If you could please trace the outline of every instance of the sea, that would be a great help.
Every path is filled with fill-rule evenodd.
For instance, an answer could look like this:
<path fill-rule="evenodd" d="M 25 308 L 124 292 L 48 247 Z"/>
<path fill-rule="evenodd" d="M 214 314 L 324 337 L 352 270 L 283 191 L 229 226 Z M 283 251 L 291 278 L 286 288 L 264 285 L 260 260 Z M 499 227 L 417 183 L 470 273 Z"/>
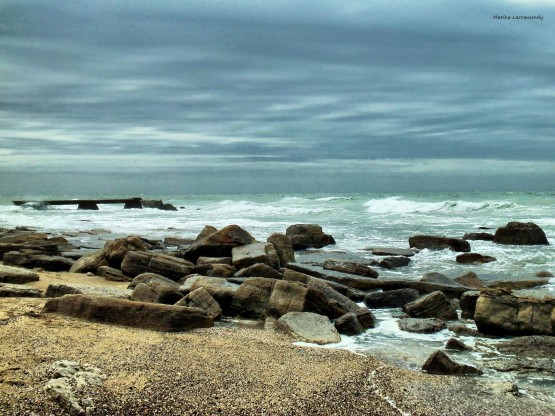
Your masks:
<path fill-rule="evenodd" d="M 447 192 L 443 193 L 255 194 L 159 195 L 34 195 L 0 196 L 0 228 L 31 227 L 56 235 L 74 236 L 86 248 L 97 248 L 109 239 L 133 235 L 162 240 L 166 237 L 195 238 L 206 224 L 219 228 L 236 223 L 262 242 L 274 232 L 284 233 L 289 225 L 303 223 L 319 224 L 326 233 L 333 235 L 337 244 L 321 249 L 320 256 L 332 258 L 345 253 L 363 259 L 374 258 L 367 248 L 374 247 L 408 248 L 408 237 L 419 234 L 458 237 L 471 232 L 491 232 L 511 221 L 533 222 L 542 227 L 552 246 L 517 246 L 499 245 L 486 241 L 470 241 L 473 252 L 495 257 L 497 261 L 481 265 L 462 265 L 455 262 L 456 254 L 448 250 L 437 251 L 423 250 L 414 256 L 409 266 L 394 270 L 379 270 L 380 278 L 419 279 L 427 272 L 438 272 L 453 278 L 471 270 L 484 280 L 516 280 L 533 278 L 540 270 L 555 273 L 555 192 Z M 347 349 L 357 353 L 377 356 L 387 362 L 417 371 L 433 351 L 442 348 L 448 338 L 455 336 L 448 329 L 431 335 L 410 333 L 399 330 L 396 319 L 402 314 L 398 309 L 373 310 L 378 326 L 356 337 L 343 337 L 341 342 L 330 347 Z M 456 361 L 478 366 L 484 370 L 486 376 L 518 384 L 521 392 L 541 400 L 555 401 L 555 374 L 537 373 L 520 374 L 499 372 L 487 367 L 487 361 L 503 358 L 494 345 L 505 340 L 459 336 L 462 341 L 474 349 L 469 353 L 458 353 L 453 357 Z M 11 200 L 41 201 L 51 199 L 87 199 L 126 198 L 134 196 L 165 201 L 175 206 L 178 211 L 163 211 L 156 209 L 123 209 L 122 205 L 99 205 L 99 211 L 78 210 L 76 206 L 45 206 L 35 203 L 15 207 Z M 536 293 L 555 296 L 555 278 L 551 278 L 548 284 L 535 289 Z M 297 252 L 297 259 L 301 261 L 311 253 Z"/>

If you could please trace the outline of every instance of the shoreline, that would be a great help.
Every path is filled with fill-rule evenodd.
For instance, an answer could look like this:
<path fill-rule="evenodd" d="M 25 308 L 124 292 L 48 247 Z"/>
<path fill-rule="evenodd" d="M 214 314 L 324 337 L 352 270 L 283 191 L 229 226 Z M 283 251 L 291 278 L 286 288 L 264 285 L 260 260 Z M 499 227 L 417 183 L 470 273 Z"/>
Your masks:
<path fill-rule="evenodd" d="M 96 404 L 92 415 L 264 414 L 281 415 L 325 414 L 350 415 L 452 415 L 481 414 L 496 415 L 517 414 L 544 415 L 555 414 L 555 405 L 496 390 L 499 386 L 489 380 L 469 377 L 438 376 L 402 369 L 384 363 L 375 358 L 340 350 L 294 346 L 290 338 L 273 331 L 221 324 L 211 328 L 178 333 L 167 333 L 88 322 L 51 314 L 39 314 L 46 299 L 4 298 L 0 300 L 0 351 L 2 358 L 0 393 L 0 413 L 7 415 L 64 415 L 57 405 L 49 401 L 43 389 L 49 364 L 58 360 L 72 360 L 97 366 L 107 377 L 102 387 L 83 391 Z M 63 272 L 40 272 L 40 281 L 25 285 L 43 287 L 51 283 L 67 282 L 103 286 L 121 287 L 127 284 L 107 282 L 100 278 Z"/>

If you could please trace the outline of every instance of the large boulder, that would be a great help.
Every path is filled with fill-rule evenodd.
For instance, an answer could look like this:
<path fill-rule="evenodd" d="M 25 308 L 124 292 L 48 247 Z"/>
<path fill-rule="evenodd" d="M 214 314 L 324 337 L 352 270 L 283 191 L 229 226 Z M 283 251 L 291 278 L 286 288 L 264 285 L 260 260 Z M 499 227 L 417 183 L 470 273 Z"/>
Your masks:
<path fill-rule="evenodd" d="M 378 272 L 371 268 L 371 263 L 366 263 L 354 262 L 332 259 L 327 259 L 323 264 L 323 268 L 327 270 L 331 270 L 339 272 L 363 276 L 373 278 L 378 278 Z"/>
<path fill-rule="evenodd" d="M 423 297 L 403 306 L 403 311 L 411 317 L 422 318 L 436 318 L 444 320 L 456 320 L 458 316 L 456 311 L 447 297 L 441 291 L 436 291 L 424 296 Z"/>
<path fill-rule="evenodd" d="M 92 273 L 96 274 L 99 267 L 105 266 L 109 266 L 108 260 L 106 259 L 105 254 L 103 250 L 99 250 L 92 253 L 83 256 L 74 262 L 69 271 L 72 273 Z"/>
<path fill-rule="evenodd" d="M 267 239 L 267 243 L 272 243 L 277 253 L 281 267 L 285 267 L 289 262 L 295 262 L 295 257 L 292 239 L 288 236 L 284 234 L 279 233 L 275 233 L 270 235 Z"/>
<path fill-rule="evenodd" d="M 194 264 L 186 260 L 164 254 L 137 252 L 130 251 L 126 255 L 121 265 L 121 270 L 126 274 L 134 277 L 142 273 L 150 272 L 162 275 L 176 281 L 191 273 L 194 268 Z"/>
<path fill-rule="evenodd" d="M 182 254 L 182 257 L 195 263 L 199 257 L 230 257 L 233 249 L 231 248 L 255 243 L 255 239 L 246 231 L 237 225 L 229 225 L 224 228 L 198 240 Z"/>
<path fill-rule="evenodd" d="M 446 328 L 445 322 L 439 319 L 435 318 L 401 318 L 398 322 L 399 328 L 404 331 L 418 333 L 434 333 L 442 330 Z"/>
<path fill-rule="evenodd" d="M 506 226 L 498 228 L 495 233 L 494 240 L 495 243 L 503 244 L 524 245 L 548 245 L 549 243 L 543 230 L 537 225 L 533 223 L 509 222 Z"/>
<path fill-rule="evenodd" d="M 214 320 L 219 319 L 222 315 L 223 312 L 221 307 L 207 289 L 203 287 L 200 287 L 192 291 L 186 296 L 175 304 L 177 306 L 185 306 L 199 308 L 205 310 L 210 317 Z"/>
<path fill-rule="evenodd" d="M 163 276 L 155 273 L 141 273 L 132 280 L 128 286 L 128 289 L 134 289 L 138 284 L 143 283 L 147 284 L 153 280 L 159 281 L 167 285 L 173 286 L 180 289 L 181 285 L 173 280 Z"/>
<path fill-rule="evenodd" d="M 130 299 L 134 301 L 143 302 L 151 302 L 172 305 L 182 299 L 183 295 L 180 290 L 171 285 L 166 284 L 156 280 L 151 280 L 147 283 L 139 283 L 134 289 L 131 295 Z"/>
<path fill-rule="evenodd" d="M 291 336 L 296 340 L 301 341 L 319 344 L 327 344 L 340 342 L 341 338 L 339 334 L 334 326 L 327 317 L 309 312 L 289 312 L 278 319 L 276 323 L 277 327 Z"/>
<path fill-rule="evenodd" d="M 365 328 L 363 326 L 360 322 L 359 319 L 355 313 L 350 312 L 343 315 L 336 320 L 334 324 L 336 328 L 339 333 L 351 336 L 358 335 L 364 332 Z"/>
<path fill-rule="evenodd" d="M 498 260 L 492 256 L 483 255 L 478 253 L 464 253 L 456 256 L 456 262 L 463 264 L 482 264 L 492 262 Z"/>
<path fill-rule="evenodd" d="M 403 289 L 398 289 L 386 291 L 374 292 L 368 292 L 363 301 L 368 308 L 396 308 L 401 307 L 420 298 L 420 294 L 417 290 L 409 288 L 405 288 Z"/>
<path fill-rule="evenodd" d="M 553 335 L 552 316 L 555 306 L 555 296 L 534 297 L 516 293 L 506 289 L 489 289 L 481 292 L 476 304 L 474 316 L 477 328 L 481 333 L 495 335 Z"/>
<path fill-rule="evenodd" d="M 9 266 L 0 264 L 0 283 L 5 283 L 22 284 L 39 280 L 39 275 L 35 272 L 18 267 Z"/>
<path fill-rule="evenodd" d="M 235 267 L 227 264 L 213 263 L 206 263 L 202 264 L 198 264 L 193 268 L 192 273 L 213 277 L 220 277 L 224 278 L 234 276 L 237 271 Z"/>
<path fill-rule="evenodd" d="M 268 304 L 267 315 L 276 317 L 280 317 L 290 312 L 301 312 L 307 309 L 307 299 L 311 294 L 309 293 L 310 289 L 302 283 L 278 280 L 273 284 L 270 296 L 268 300 Z"/>
<path fill-rule="evenodd" d="M 437 350 L 431 355 L 423 365 L 422 370 L 432 374 L 447 375 L 483 375 L 482 371 L 472 366 L 457 363 L 452 360 L 441 350 Z"/>
<path fill-rule="evenodd" d="M 436 250 L 449 249 L 458 252 L 471 252 L 470 244 L 465 240 L 457 238 L 452 238 L 440 236 L 420 235 L 409 237 L 409 246 L 420 249 L 427 249 Z"/>
<path fill-rule="evenodd" d="M 68 295 L 47 300 L 42 313 L 56 313 L 67 316 L 79 318 L 91 321 L 151 329 L 161 331 L 182 331 L 197 328 L 213 327 L 213 321 L 207 313 L 202 309 L 150 303 L 137 302 L 121 299 L 85 296 L 81 295 Z"/>
<path fill-rule="evenodd" d="M 332 244 L 336 244 L 334 239 L 331 235 L 323 233 L 322 227 L 316 224 L 296 224 L 289 226 L 286 230 L 286 235 L 290 237 L 294 248 L 296 250 L 311 248 L 320 248 Z"/>
<path fill-rule="evenodd" d="M 478 299 L 480 295 L 480 291 L 467 291 L 461 296 L 459 304 L 462 312 L 461 314 L 461 318 L 466 319 L 474 319 L 474 316 L 476 308 L 476 304 Z"/>
<path fill-rule="evenodd" d="M 276 280 L 272 279 L 254 277 L 248 279 L 242 284 L 240 286 L 234 294 L 231 305 L 238 315 L 248 318 L 262 319 L 266 317 L 271 293 Z"/>
<path fill-rule="evenodd" d="M 467 272 L 459 276 L 452 279 L 452 280 L 464 286 L 479 289 L 483 287 L 483 282 L 482 282 L 477 274 L 473 272 Z"/>
<path fill-rule="evenodd" d="M 184 291 L 192 292 L 200 288 L 205 288 L 220 306 L 222 310 L 222 315 L 231 316 L 236 314 L 235 310 L 232 307 L 233 298 L 240 285 L 227 282 L 225 279 L 201 276 L 192 276 L 182 285 L 181 290 Z"/>
<path fill-rule="evenodd" d="M 380 267 L 388 269 L 394 269 L 407 266 L 411 263 L 411 259 L 405 256 L 393 256 L 391 257 L 387 257 L 381 260 L 377 265 Z"/>
<path fill-rule="evenodd" d="M 470 233 L 464 234 L 463 239 L 466 240 L 476 240 L 489 241 L 493 241 L 494 239 L 494 235 L 489 233 L 481 232 L 477 232 L 479 233 Z"/>
<path fill-rule="evenodd" d="M 272 243 L 268 243 L 258 242 L 232 248 L 232 264 L 237 269 L 241 269 L 259 263 L 263 263 L 277 270 L 280 268 L 279 258 Z"/>
<path fill-rule="evenodd" d="M 6 265 L 30 268 L 41 268 L 50 271 L 69 271 L 74 262 L 73 260 L 60 256 L 54 256 L 42 254 L 13 251 L 4 254 L 3 259 L 3 263 Z"/>
<path fill-rule="evenodd" d="M 125 275 L 121 270 L 108 266 L 100 266 L 97 270 L 97 275 L 104 278 L 109 281 L 124 282 L 129 282 L 133 280 L 130 276 Z"/>

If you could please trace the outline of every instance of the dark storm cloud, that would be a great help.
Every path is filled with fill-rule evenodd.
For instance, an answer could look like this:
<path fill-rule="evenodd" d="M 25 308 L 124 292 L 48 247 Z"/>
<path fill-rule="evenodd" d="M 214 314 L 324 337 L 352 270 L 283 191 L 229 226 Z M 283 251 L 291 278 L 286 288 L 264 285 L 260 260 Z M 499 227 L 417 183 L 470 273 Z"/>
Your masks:
<path fill-rule="evenodd" d="M 102 1 L 73 2 L 33 1 L 4 1 L 0 6 L 0 158 L 11 160 L 9 166 L 32 161 L 37 154 L 63 159 L 63 155 L 144 157 L 155 161 L 157 156 L 220 156 L 222 163 L 239 158 L 245 162 L 284 161 L 406 159 L 466 159 L 552 160 L 555 149 L 552 118 L 555 101 L 555 13 L 552 5 L 530 2 L 435 1 L 417 5 L 413 2 L 261 1 L 152 2 Z M 544 21 L 494 21 L 493 14 L 542 14 Z"/>

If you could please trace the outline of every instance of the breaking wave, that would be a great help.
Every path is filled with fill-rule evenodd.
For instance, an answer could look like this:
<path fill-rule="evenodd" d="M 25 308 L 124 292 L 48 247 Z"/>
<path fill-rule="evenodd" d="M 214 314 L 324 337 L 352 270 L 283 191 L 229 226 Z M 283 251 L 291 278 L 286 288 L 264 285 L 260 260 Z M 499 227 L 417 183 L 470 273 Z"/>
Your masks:
<path fill-rule="evenodd" d="M 424 202 L 407 200 L 398 196 L 381 199 L 372 199 L 363 204 L 367 207 L 367 211 L 371 213 L 415 213 L 440 212 L 466 212 L 488 210 L 499 210 L 513 208 L 517 207 L 515 203 L 507 201 L 493 201 L 479 202 L 457 201 Z"/>

